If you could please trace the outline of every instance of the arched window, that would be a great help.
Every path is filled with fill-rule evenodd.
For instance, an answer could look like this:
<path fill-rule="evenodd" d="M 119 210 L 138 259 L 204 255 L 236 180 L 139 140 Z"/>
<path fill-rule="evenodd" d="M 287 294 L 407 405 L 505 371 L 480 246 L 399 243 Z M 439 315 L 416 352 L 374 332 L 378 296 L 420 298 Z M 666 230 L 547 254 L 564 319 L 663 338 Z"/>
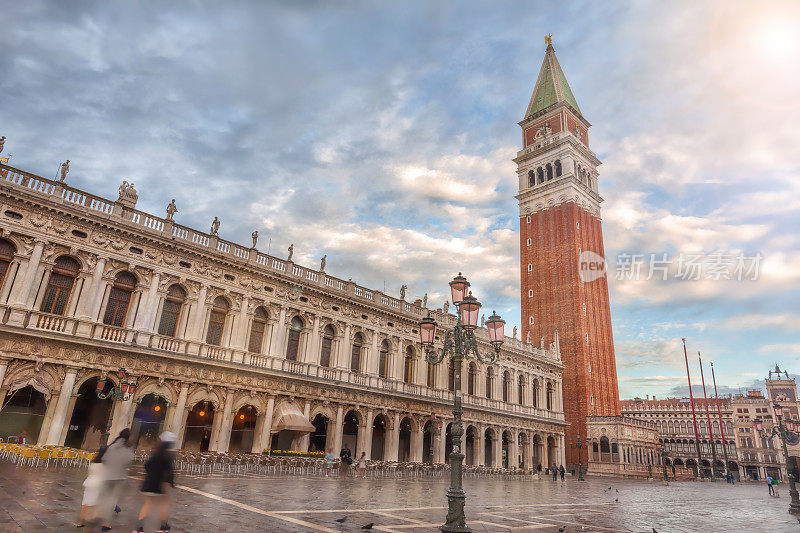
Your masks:
<path fill-rule="evenodd" d="M 389 343 L 385 340 L 383 340 L 380 347 L 379 356 L 379 376 L 382 378 L 387 378 L 388 376 Z"/>
<path fill-rule="evenodd" d="M 426 383 L 428 388 L 435 388 L 436 367 L 433 363 L 429 362 L 427 364 L 427 378 Z"/>
<path fill-rule="evenodd" d="M 541 184 L 544 182 L 544 171 L 542 167 L 539 167 L 537 170 L 538 183 Z"/>
<path fill-rule="evenodd" d="M 546 166 L 546 171 L 547 181 L 548 181 L 552 180 L 553 176 L 553 170 L 552 166 L 549 162 Z"/>
<path fill-rule="evenodd" d="M 163 306 L 158 331 L 159 335 L 173 337 L 176 335 L 177 327 L 184 301 L 186 297 L 186 293 L 184 289 L 178 285 L 173 285 L 169 287 Z"/>
<path fill-rule="evenodd" d="M 330 367 L 331 365 L 332 344 L 335 336 L 334 328 L 330 325 L 326 325 L 324 329 L 321 343 L 320 364 L 323 367 Z"/>
<path fill-rule="evenodd" d="M 492 399 L 492 394 L 494 375 L 494 370 L 491 366 L 487 368 L 485 393 L 487 398 Z"/>
<path fill-rule="evenodd" d="M 603 453 L 609 453 L 611 452 L 610 447 L 609 440 L 606 436 L 602 436 L 600 439 L 600 452 Z"/>
<path fill-rule="evenodd" d="M 529 182 L 529 186 L 534 186 L 535 184 L 535 174 L 534 170 L 529 170 L 528 173 Z"/>
<path fill-rule="evenodd" d="M 73 258 L 66 256 L 57 258 L 49 279 L 40 310 L 45 313 L 63 315 L 75 280 L 80 270 L 80 264 Z"/>
<path fill-rule="evenodd" d="M 502 396 L 503 402 L 508 402 L 510 397 L 510 393 L 511 383 L 510 375 L 508 371 L 505 371 L 503 375 L 502 392 Z"/>
<path fill-rule="evenodd" d="M 132 295 L 136 285 L 136 279 L 134 275 L 128 272 L 120 272 L 116 276 L 110 291 L 106 308 L 103 320 L 104 324 L 123 328 L 125 319 Z"/>
<path fill-rule="evenodd" d="M 360 332 L 357 332 L 354 336 L 352 345 L 350 366 L 350 370 L 354 372 L 360 372 L 361 368 L 360 364 L 361 362 L 361 352 L 363 344 L 363 338 Z"/>
<path fill-rule="evenodd" d="M 468 394 L 475 395 L 477 369 L 475 363 L 470 363 L 468 370 Z"/>
<path fill-rule="evenodd" d="M 405 353 L 404 364 L 403 379 L 405 383 L 412 383 L 413 377 L 413 368 L 414 358 L 413 360 L 414 352 L 412 346 L 408 346 Z"/>
<path fill-rule="evenodd" d="M 16 252 L 15 246 L 9 241 L 4 239 L 0 239 L 0 286 L 2 286 L 4 279 L 14 255 Z"/>
<path fill-rule="evenodd" d="M 256 353 L 261 353 L 263 344 L 264 336 L 268 318 L 268 313 L 264 308 L 259 306 L 255 310 L 251 324 L 251 328 L 248 346 L 248 351 Z"/>
<path fill-rule="evenodd" d="M 286 359 L 292 361 L 296 361 L 298 357 L 299 345 L 301 333 L 304 325 L 302 319 L 296 316 L 291 319 L 288 336 L 286 354 Z"/>
<path fill-rule="evenodd" d="M 562 175 L 562 166 L 560 160 L 556 160 L 554 164 L 555 168 L 555 176 L 558 177 Z"/>
<path fill-rule="evenodd" d="M 546 409 L 548 410 L 552 410 L 552 400 L 553 392 L 552 383 L 548 381 L 547 383 L 546 390 Z"/>
<path fill-rule="evenodd" d="M 227 299 L 221 296 L 214 300 L 209 317 L 209 321 L 206 340 L 207 344 L 219 346 L 221 342 L 229 306 Z"/>
<path fill-rule="evenodd" d="M 524 375 L 519 375 L 518 380 L 518 399 L 517 403 L 523 406 L 524 402 L 525 379 Z"/>
<path fill-rule="evenodd" d="M 533 407 L 538 407 L 539 389 L 539 383 L 538 379 L 534 379 L 533 381 L 532 400 Z"/>

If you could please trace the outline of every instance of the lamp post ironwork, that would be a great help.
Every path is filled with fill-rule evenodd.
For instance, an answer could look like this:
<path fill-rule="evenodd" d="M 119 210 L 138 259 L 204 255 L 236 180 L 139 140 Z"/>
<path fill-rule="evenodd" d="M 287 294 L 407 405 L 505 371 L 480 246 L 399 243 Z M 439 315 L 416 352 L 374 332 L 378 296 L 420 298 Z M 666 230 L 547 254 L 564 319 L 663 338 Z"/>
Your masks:
<path fill-rule="evenodd" d="M 755 428 L 760 437 L 764 439 L 770 439 L 776 436 L 780 438 L 789 481 L 791 504 L 790 502 L 789 512 L 794 515 L 800 515 L 800 501 L 793 476 L 789 473 L 788 456 L 786 441 L 787 437 L 791 439 L 796 439 L 800 434 L 800 423 L 794 420 L 790 419 L 785 420 L 785 425 L 782 415 L 782 408 L 779 404 L 775 403 L 773 408 L 777 421 L 777 427 L 774 426 L 769 429 L 764 429 L 763 424 L 761 420 L 755 420 L 754 423 Z"/>
<path fill-rule="evenodd" d="M 420 322 L 420 335 L 427 363 L 437 364 L 446 358 L 451 358 L 454 371 L 454 387 L 452 439 L 450 486 L 447 492 L 448 510 L 445 523 L 439 529 L 446 533 L 469 533 L 472 531 L 466 526 L 464 509 L 466 497 L 463 487 L 463 468 L 462 437 L 464 432 L 462 418 L 461 375 L 462 361 L 471 356 L 486 364 L 492 364 L 497 361 L 503 340 L 505 322 L 495 312 L 485 323 L 494 352 L 483 356 L 479 351 L 474 331 L 477 327 L 480 303 L 468 290 L 470 283 L 459 273 L 450 283 L 452 300 L 457 309 L 457 321 L 454 328 L 446 330 L 441 351 L 433 350 L 437 324 L 430 314 Z"/>
<path fill-rule="evenodd" d="M 111 399 L 112 401 L 105 432 L 103 436 L 102 447 L 108 444 L 116 400 L 127 401 L 133 396 L 136 388 L 136 381 L 130 376 L 125 368 L 121 367 L 117 372 L 119 380 L 119 384 L 112 387 L 109 392 L 103 393 L 107 379 L 105 375 L 101 375 L 96 388 L 96 395 L 100 400 Z"/>
<path fill-rule="evenodd" d="M 667 482 L 669 481 L 668 478 L 666 460 L 668 459 L 669 455 L 666 449 L 666 445 L 664 445 L 661 451 L 661 461 L 663 469 L 663 473 L 664 481 Z"/>
<path fill-rule="evenodd" d="M 574 444 L 571 437 L 570 440 L 570 445 L 573 449 L 577 449 L 578 451 L 579 464 L 577 481 L 585 481 L 583 476 L 582 465 L 582 448 L 585 446 L 578 431 L 577 435 L 577 439 Z"/>

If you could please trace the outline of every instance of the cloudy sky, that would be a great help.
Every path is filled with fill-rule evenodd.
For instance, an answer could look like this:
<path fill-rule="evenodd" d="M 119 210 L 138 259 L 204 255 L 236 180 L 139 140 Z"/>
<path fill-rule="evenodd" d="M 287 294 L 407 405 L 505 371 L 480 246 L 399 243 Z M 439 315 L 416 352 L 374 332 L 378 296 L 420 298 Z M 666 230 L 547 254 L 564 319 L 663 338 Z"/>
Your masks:
<path fill-rule="evenodd" d="M 122 179 L 135 182 L 141 209 L 160 214 L 171 197 L 176 197 L 178 222 L 205 230 L 215 215 L 222 219 L 221 237 L 248 245 L 253 228 L 261 233 L 260 249 L 282 257 L 291 242 L 298 262 L 315 268 L 326 253 L 329 273 L 396 296 L 405 282 L 412 297 L 428 293 L 432 304 L 444 302 L 447 281 L 460 269 L 469 277 L 481 301 L 519 325 L 519 251 L 515 164 L 511 162 L 521 142 L 519 126 L 544 54 L 543 35 L 552 33 L 557 55 L 582 110 L 592 125 L 590 145 L 604 163 L 599 169 L 621 397 L 677 392 L 686 380 L 680 337 L 715 363 L 718 381 L 729 391 L 750 385 L 776 363 L 800 370 L 800 69 L 800 9 L 797 3 L 711 2 L 290 2 L 50 3 L 31 1 L 4 3 L 0 48 L 0 129 L 13 165 L 52 178 L 64 158 L 72 161 L 68 183 L 113 198 Z M 625 254 L 714 257 L 761 256 L 758 280 L 682 280 L 674 263 L 666 279 L 647 279 L 647 262 L 639 279 L 616 279 Z"/>

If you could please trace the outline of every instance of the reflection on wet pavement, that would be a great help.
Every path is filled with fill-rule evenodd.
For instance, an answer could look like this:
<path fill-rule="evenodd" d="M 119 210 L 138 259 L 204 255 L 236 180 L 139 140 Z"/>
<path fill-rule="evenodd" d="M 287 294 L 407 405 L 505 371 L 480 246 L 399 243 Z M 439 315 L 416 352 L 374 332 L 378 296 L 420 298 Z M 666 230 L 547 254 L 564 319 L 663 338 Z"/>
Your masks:
<path fill-rule="evenodd" d="M 555 532 L 564 526 L 566 532 L 576 531 L 665 532 L 800 531 L 799 521 L 788 514 L 788 488 L 784 488 L 779 498 L 771 498 L 762 484 L 741 484 L 682 482 L 664 486 L 658 481 L 633 481 L 591 477 L 583 484 L 568 478 L 565 483 L 544 480 L 466 479 L 468 524 L 476 532 L 528 531 Z M 400 533 L 434 531 L 442 523 L 446 509 L 447 478 L 395 479 L 346 479 L 317 477 L 235 476 L 219 474 L 199 476 L 179 475 L 171 506 L 173 531 L 264 531 L 268 532 L 361 531 L 361 526 L 373 523 L 373 531 Z M 3 462 L 0 466 L 0 531 L 72 531 L 82 496 L 83 470 L 70 468 L 26 469 Z M 136 466 L 122 498 L 122 512 L 113 519 L 114 530 L 129 531 L 135 524 L 142 497 L 138 492 L 141 467 Z"/>

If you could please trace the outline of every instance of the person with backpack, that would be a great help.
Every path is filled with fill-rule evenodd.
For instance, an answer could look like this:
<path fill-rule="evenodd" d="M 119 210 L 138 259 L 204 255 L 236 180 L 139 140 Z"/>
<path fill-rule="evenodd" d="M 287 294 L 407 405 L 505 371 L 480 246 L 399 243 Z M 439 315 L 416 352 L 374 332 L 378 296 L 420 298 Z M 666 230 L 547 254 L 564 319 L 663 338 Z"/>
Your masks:
<path fill-rule="evenodd" d="M 163 432 L 154 452 L 145 464 L 145 478 L 140 491 L 145 495 L 146 499 L 140 511 L 138 519 L 139 523 L 134 533 L 144 533 L 144 520 L 148 517 L 153 506 L 159 506 L 161 524 L 158 533 L 168 533 L 172 527 L 168 524 L 169 502 L 169 490 L 166 485 L 174 489 L 174 446 L 178 436 L 171 432 Z"/>

